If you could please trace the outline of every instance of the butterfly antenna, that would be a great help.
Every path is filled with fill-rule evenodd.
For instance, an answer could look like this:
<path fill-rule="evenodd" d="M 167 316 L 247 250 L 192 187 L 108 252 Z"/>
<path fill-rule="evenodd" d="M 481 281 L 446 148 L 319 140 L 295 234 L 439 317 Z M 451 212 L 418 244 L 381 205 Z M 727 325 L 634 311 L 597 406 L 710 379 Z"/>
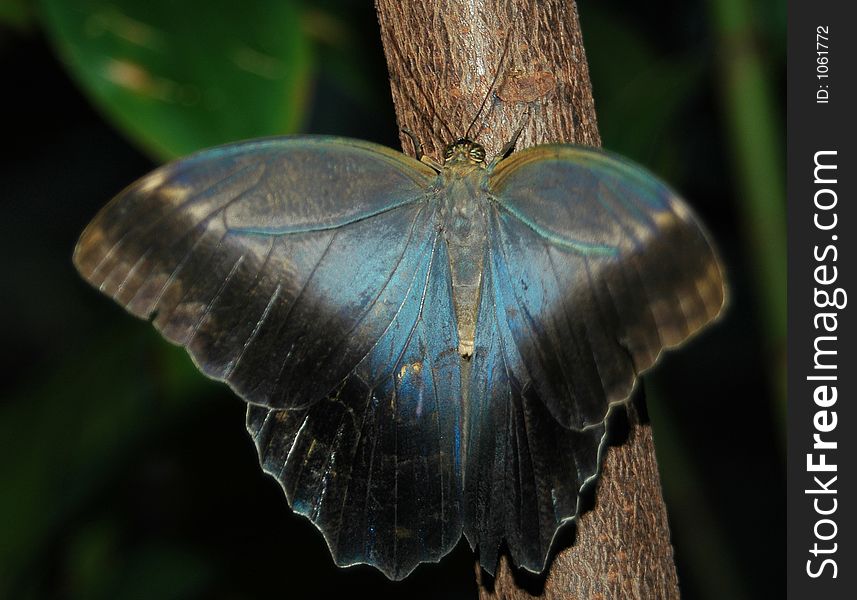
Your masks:
<path fill-rule="evenodd" d="M 464 138 L 469 139 L 469 135 L 471 130 L 475 123 L 479 118 L 489 98 L 492 94 L 499 77 L 506 56 L 510 47 L 510 45 L 512 30 L 510 29 L 507 33 L 503 51 L 499 60 L 495 74 L 485 96 L 484 97 L 479 109 L 467 129 Z M 481 126 L 479 131 L 481 133 Z"/>
<path fill-rule="evenodd" d="M 401 128 L 401 131 L 409 137 L 413 145 L 416 159 L 421 160 L 424 155 L 423 148 L 421 143 L 415 133 L 409 129 L 405 128 Z"/>
<path fill-rule="evenodd" d="M 512 137 L 504 146 L 496 156 L 492 164 L 492 165 L 508 157 L 514 149 L 520 136 L 528 123 L 530 116 L 529 108 L 524 114 L 521 124 Z"/>
<path fill-rule="evenodd" d="M 486 123 L 486 119 L 482 119 L 480 126 L 475 133 L 473 139 L 474 141 L 478 139 L 485 127 Z M 494 104 L 492 102 L 492 108 Z M 489 109 L 489 113 L 490 115 L 490 111 Z"/>

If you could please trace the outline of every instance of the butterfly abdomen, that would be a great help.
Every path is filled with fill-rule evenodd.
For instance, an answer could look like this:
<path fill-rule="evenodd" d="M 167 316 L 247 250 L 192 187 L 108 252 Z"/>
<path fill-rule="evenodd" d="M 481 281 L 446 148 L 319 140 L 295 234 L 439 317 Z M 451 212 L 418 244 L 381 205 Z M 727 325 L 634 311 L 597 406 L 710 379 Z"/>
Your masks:
<path fill-rule="evenodd" d="M 447 244 L 450 263 L 452 294 L 459 339 L 459 354 L 468 360 L 473 353 L 476 323 L 481 291 L 485 252 L 487 240 L 487 226 L 484 204 L 478 200 L 483 196 L 478 193 L 478 177 L 466 176 L 452 179 L 447 185 L 444 212 L 444 236 Z"/>

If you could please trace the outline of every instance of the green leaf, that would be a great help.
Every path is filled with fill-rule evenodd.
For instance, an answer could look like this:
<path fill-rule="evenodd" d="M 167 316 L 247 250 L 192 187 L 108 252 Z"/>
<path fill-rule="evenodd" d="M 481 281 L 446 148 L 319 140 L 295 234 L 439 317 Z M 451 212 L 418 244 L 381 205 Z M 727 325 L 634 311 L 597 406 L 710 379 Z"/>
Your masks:
<path fill-rule="evenodd" d="M 206 147 L 245 138 L 287 133 L 297 130 L 304 115 L 309 86 L 311 49 L 301 26 L 299 8 L 295 0 L 248 0 L 240 3 L 227 0 L 149 0 L 142 2 L 131 0 L 41 0 L 45 27 L 64 61 L 91 99 L 116 125 L 156 158 L 169 159 Z"/>

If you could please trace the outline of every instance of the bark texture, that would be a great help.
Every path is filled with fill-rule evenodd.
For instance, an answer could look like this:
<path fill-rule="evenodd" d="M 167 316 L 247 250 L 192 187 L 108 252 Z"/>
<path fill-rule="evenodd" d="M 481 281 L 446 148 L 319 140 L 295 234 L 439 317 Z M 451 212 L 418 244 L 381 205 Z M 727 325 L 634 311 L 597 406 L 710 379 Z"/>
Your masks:
<path fill-rule="evenodd" d="M 567 142 L 593 146 L 600 146 L 590 80 L 575 3 L 567 0 L 375 0 L 389 69 L 393 98 L 400 127 L 411 130 L 423 144 L 426 155 L 439 160 L 446 144 L 464 135 L 476 117 L 469 136 L 484 145 L 489 157 L 498 152 L 524 124 L 517 148 L 551 142 Z M 636 409 L 629 409 L 630 432 L 626 442 L 608 451 L 597 488 L 595 507 L 579 519 L 575 543 L 557 553 L 545 577 L 519 574 L 504 556 L 495 579 L 476 568 L 480 598 L 527 598 L 533 596 L 587 600 L 629 600 L 678 599 L 679 595 L 665 506 L 663 501 L 650 424 L 640 421 Z M 497 73 L 499 77 L 478 119 L 476 115 Z M 403 149 L 413 155 L 411 140 L 402 134 Z"/>

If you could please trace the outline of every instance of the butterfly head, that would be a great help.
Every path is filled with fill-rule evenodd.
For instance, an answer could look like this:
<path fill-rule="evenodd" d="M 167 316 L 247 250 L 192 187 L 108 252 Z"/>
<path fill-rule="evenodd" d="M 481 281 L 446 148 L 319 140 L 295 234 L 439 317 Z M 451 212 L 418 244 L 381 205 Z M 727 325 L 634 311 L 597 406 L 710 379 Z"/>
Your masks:
<path fill-rule="evenodd" d="M 483 146 L 473 141 L 466 138 L 461 138 L 446 146 L 444 153 L 444 165 L 461 164 L 467 164 L 477 166 L 484 165 L 485 161 L 485 150 Z"/>

